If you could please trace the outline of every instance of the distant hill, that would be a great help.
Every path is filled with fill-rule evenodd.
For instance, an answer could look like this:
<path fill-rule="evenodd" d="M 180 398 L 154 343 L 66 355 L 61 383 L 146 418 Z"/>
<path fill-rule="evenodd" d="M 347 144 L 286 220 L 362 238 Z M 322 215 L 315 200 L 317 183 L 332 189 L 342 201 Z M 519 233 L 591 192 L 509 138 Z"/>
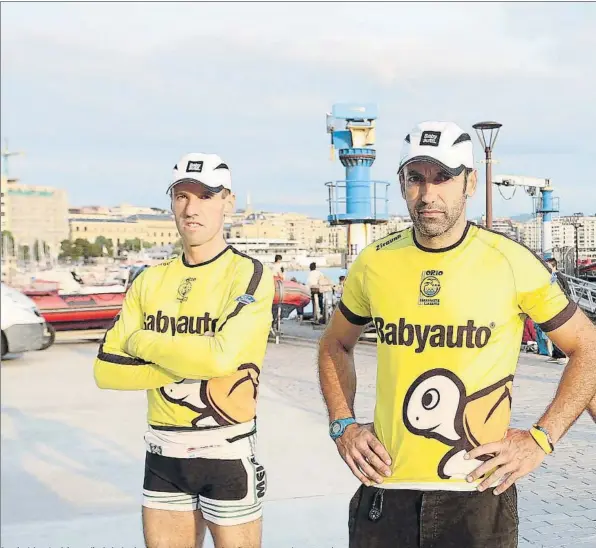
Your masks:
<path fill-rule="evenodd" d="M 518 215 L 509 217 L 514 221 L 521 222 L 525 222 L 530 220 L 534 217 L 533 216 L 532 214 L 520 214 Z"/>
<path fill-rule="evenodd" d="M 509 218 L 513 221 L 518 222 L 525 222 L 530 220 L 534 217 L 533 216 L 532 214 L 521 214 L 517 215 L 508 217 Z M 481 221 L 481 217 L 476 217 L 471 219 L 472 221 L 476 223 L 480 223 Z"/>

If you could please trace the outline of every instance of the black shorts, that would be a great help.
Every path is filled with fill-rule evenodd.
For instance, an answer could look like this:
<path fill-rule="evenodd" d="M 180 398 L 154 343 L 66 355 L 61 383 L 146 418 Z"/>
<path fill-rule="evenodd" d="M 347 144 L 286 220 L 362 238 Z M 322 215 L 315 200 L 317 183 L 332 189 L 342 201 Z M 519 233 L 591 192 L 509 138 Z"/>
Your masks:
<path fill-rule="evenodd" d="M 515 484 L 502 494 L 495 497 L 491 488 L 483 492 L 473 491 L 420 491 L 376 488 L 361 486 L 350 502 L 349 515 L 349 548 L 516 548 L 518 544 L 518 532 L 517 495 Z"/>
<path fill-rule="evenodd" d="M 266 491 L 266 473 L 264 467 L 252 456 L 232 460 L 197 458 L 173 458 L 147 452 L 146 456 L 143 492 L 143 506 L 150 508 L 177 511 L 188 511 L 201 510 L 205 519 L 219 525 L 238 525 L 259 519 L 262 515 L 262 501 Z"/>

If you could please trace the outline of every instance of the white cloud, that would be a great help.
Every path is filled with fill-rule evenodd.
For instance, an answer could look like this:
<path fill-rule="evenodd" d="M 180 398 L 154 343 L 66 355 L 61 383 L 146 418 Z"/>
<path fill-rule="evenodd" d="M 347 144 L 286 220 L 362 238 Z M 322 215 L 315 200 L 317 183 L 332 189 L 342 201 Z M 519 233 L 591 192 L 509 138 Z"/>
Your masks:
<path fill-rule="evenodd" d="M 509 170 L 556 173 L 562 191 L 569 187 L 568 200 L 578 202 L 572 186 L 587 183 L 581 165 L 595 145 L 596 112 L 591 106 L 596 73 L 591 57 L 596 45 L 593 31 L 596 11 L 592 7 L 498 4 L 233 4 L 135 4 L 70 4 L 3 5 L 2 30 L 2 135 L 29 152 L 21 175 L 67 187 L 76 201 L 102 201 L 110 193 L 127 193 L 127 200 L 162 200 L 161 184 L 181 151 L 203 149 L 221 152 L 233 166 L 240 194 L 250 189 L 265 196 L 308 193 L 308 203 L 325 200 L 324 180 L 344 178 L 339 162 L 329 163 L 324 117 L 334 102 L 350 100 L 373 101 L 379 103 L 378 155 L 372 176 L 393 181 L 402 138 L 412 125 L 423 119 L 454 119 L 466 128 L 480 119 L 495 118 L 505 124 L 495 152 Z"/>

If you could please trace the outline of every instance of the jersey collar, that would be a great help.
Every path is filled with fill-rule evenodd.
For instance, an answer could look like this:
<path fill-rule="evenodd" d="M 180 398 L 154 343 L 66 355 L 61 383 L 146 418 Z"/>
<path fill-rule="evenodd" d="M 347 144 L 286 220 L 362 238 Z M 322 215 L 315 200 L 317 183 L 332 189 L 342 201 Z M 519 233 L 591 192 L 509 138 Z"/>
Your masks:
<path fill-rule="evenodd" d="M 457 247 L 462 244 L 466 237 L 468 233 L 472 223 L 469 221 L 467 221 L 466 226 L 462 235 L 458 241 L 451 245 L 443 248 L 433 249 L 423 246 L 417 241 L 415 231 L 412 226 L 412 231 L 413 241 L 416 247 L 420 250 L 424 252 L 433 253 L 440 253 L 448 251 L 453 249 Z"/>
<path fill-rule="evenodd" d="M 182 253 L 182 261 L 185 267 L 192 268 L 204 266 L 209 264 L 217 260 L 229 250 L 230 250 L 232 246 L 228 244 L 226 248 L 225 248 L 219 253 L 215 256 L 209 260 L 204 262 L 192 265 L 187 263 L 184 253 Z"/>

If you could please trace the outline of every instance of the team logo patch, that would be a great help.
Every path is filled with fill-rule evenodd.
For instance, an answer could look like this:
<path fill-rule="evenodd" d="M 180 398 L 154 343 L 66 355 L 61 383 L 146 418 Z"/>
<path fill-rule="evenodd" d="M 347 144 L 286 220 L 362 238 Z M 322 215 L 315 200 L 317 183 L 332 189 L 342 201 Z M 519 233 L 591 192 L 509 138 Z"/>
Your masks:
<path fill-rule="evenodd" d="M 441 136 L 441 132 L 435 131 L 423 131 L 421 137 L 420 142 L 420 146 L 433 146 L 438 147 Z"/>
<path fill-rule="evenodd" d="M 550 280 L 550 284 L 552 285 L 556 283 L 557 283 L 558 279 L 556 274 L 554 271 L 551 275 Z"/>
<path fill-rule="evenodd" d="M 244 294 L 236 298 L 235 301 L 243 304 L 246 305 L 256 302 L 256 300 L 253 296 L 248 294 Z"/>
<path fill-rule="evenodd" d="M 441 287 L 440 276 L 443 276 L 443 271 L 437 270 L 422 271 L 418 305 L 428 305 L 435 306 L 440 304 L 440 299 L 436 296 L 440 293 Z"/>
<path fill-rule="evenodd" d="M 178 294 L 177 299 L 181 302 L 186 302 L 188 299 L 188 295 L 192 288 L 192 283 L 197 279 L 188 277 L 184 279 L 179 286 L 177 292 Z"/>
<path fill-rule="evenodd" d="M 202 161 L 188 161 L 186 172 L 192 172 L 201 173 L 202 171 L 204 162 Z"/>

